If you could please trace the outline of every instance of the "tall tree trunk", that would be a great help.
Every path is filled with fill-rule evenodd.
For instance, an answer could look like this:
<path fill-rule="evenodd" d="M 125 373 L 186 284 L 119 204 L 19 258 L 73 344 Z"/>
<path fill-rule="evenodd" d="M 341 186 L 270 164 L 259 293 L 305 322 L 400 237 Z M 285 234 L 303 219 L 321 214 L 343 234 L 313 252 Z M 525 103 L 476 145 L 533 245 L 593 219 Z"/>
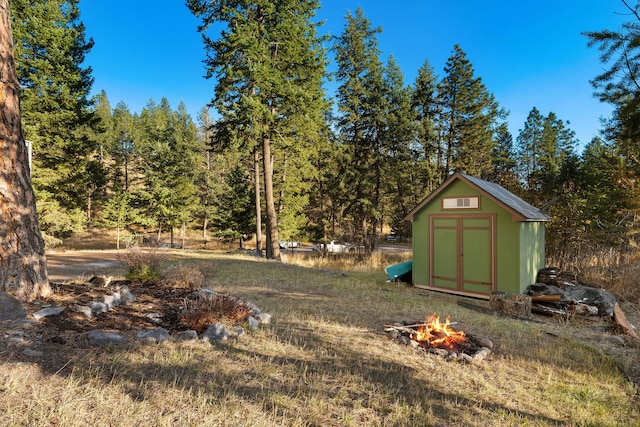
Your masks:
<path fill-rule="evenodd" d="M 285 187 L 287 175 L 288 158 L 286 153 L 284 153 L 284 156 L 282 168 L 281 182 L 279 196 L 277 211 L 277 216 L 282 216 L 284 207 Z"/>
<path fill-rule="evenodd" d="M 271 259 L 280 260 L 280 253 L 278 241 L 277 218 L 274 201 L 273 190 L 273 169 L 270 150 L 270 139 L 265 136 L 262 141 L 263 149 L 263 163 L 264 185 L 266 212 L 266 228 L 267 242 L 266 255 L 267 259 Z"/>
<path fill-rule="evenodd" d="M 262 225 L 261 220 L 261 210 L 260 187 L 260 165 L 258 148 L 256 148 L 254 152 L 254 171 L 255 177 L 254 181 L 255 189 L 255 197 L 256 219 L 256 251 L 259 256 L 263 255 L 262 254 L 262 234 L 261 229 Z"/>
<path fill-rule="evenodd" d="M 206 249 L 207 237 L 207 231 L 208 221 L 207 206 L 209 202 L 209 198 L 207 197 L 204 210 L 203 217 L 203 228 L 202 228 L 204 244 Z M 212 154 L 207 149 L 206 154 L 206 164 L 207 178 L 211 169 L 210 155 Z M 208 132 L 209 131 L 205 131 L 205 141 L 209 141 Z"/>
<path fill-rule="evenodd" d="M 19 99 L 19 86 L 14 63 L 11 25 L 8 0 L 0 0 L 0 219 L 0 290 L 15 292 L 17 297 L 24 300 L 31 299 L 46 295 L 51 292 L 48 279 L 44 242 L 41 233 L 36 212 L 35 198 L 31 184 L 27 152 L 20 116 Z"/>
<path fill-rule="evenodd" d="M 202 236 L 204 241 L 205 247 L 206 245 L 207 239 L 207 235 L 208 217 L 206 211 L 203 215 L 203 221 Z"/>

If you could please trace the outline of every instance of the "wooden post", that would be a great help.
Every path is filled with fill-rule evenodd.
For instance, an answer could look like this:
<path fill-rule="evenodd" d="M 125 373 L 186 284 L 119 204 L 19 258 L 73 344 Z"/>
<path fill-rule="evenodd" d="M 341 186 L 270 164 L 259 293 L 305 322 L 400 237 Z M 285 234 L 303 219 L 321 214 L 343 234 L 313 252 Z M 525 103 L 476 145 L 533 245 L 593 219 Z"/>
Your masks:
<path fill-rule="evenodd" d="M 493 310 L 501 312 L 503 311 L 504 301 L 506 297 L 506 293 L 502 291 L 491 291 L 490 296 L 490 306 Z"/>
<path fill-rule="evenodd" d="M 531 314 L 532 299 L 531 296 L 522 294 L 514 294 L 512 297 L 513 300 L 523 304 L 519 307 L 520 313 L 512 313 L 524 317 L 529 317 Z"/>

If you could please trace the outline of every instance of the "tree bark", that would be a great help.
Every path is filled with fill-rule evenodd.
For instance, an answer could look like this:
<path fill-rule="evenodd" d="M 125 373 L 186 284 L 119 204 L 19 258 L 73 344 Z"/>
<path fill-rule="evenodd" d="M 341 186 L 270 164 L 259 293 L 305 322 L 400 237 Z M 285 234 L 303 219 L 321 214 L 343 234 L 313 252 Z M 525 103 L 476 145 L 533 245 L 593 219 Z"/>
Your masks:
<path fill-rule="evenodd" d="M 263 139 L 263 161 L 264 185 L 266 212 L 266 238 L 267 236 L 266 259 L 272 259 L 279 260 L 281 259 L 279 247 L 277 225 L 277 218 L 274 201 L 273 190 L 273 169 L 270 150 L 270 140 L 266 135 Z"/>
<path fill-rule="evenodd" d="M 258 147 L 254 151 L 254 172 L 255 198 L 256 220 L 256 252 L 258 256 L 262 257 L 262 223 L 261 218 L 262 214 L 261 211 L 260 188 L 260 175 L 259 156 Z"/>
<path fill-rule="evenodd" d="M 0 290 L 14 292 L 19 299 L 26 300 L 44 296 L 51 292 L 48 279 L 44 242 L 41 233 L 36 212 L 35 198 L 31 183 L 27 152 L 23 130 L 21 124 L 19 102 L 19 86 L 14 62 L 10 14 L 8 0 L 0 0 L 0 219 Z"/>

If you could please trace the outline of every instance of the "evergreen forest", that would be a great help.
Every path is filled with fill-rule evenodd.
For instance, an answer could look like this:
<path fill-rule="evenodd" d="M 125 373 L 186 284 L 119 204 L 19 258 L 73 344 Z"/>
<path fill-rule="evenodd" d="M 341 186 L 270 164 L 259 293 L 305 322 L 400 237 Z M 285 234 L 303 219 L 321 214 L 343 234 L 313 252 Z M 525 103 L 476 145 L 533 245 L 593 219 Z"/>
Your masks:
<path fill-rule="evenodd" d="M 74 233 L 96 227 L 116 230 L 119 246 L 132 235 L 172 232 L 188 230 L 200 232 L 204 241 L 216 239 L 263 247 L 268 258 L 279 258 L 279 240 L 322 241 L 342 239 L 361 244 L 369 254 L 384 235 L 391 233 L 410 238 L 410 226 L 402 218 L 452 173 L 458 171 L 498 183 L 551 216 L 547 231 L 547 254 L 551 259 L 568 261 L 576 257 L 613 252 L 618 257 L 633 257 L 639 244 L 640 182 L 640 19 L 637 6 L 629 6 L 629 22 L 620 28 L 585 33 L 585 43 L 599 50 L 605 69 L 591 81 L 597 98 L 614 106 L 613 116 L 602 122 L 600 136 L 590 141 L 578 141 L 568 122 L 552 112 L 539 111 L 534 104 L 518 135 L 509 133 L 509 115 L 477 74 L 463 46 L 454 45 L 443 69 L 435 70 L 426 57 L 414 81 L 407 82 L 393 57 L 383 58 L 377 42 L 382 30 L 367 18 L 362 8 L 345 16 L 342 34 L 328 38 L 314 18 L 321 2 L 289 0 L 230 1 L 186 0 L 186 5 L 198 20 L 203 42 L 204 75 L 216 82 L 210 103 L 193 118 L 182 104 L 173 107 L 166 99 L 152 100 L 139 112 L 131 112 L 125 100 L 110 100 L 105 92 L 93 97 L 92 68 L 85 60 L 94 43 L 82 22 L 79 0 L 14 0 L 10 2 L 16 65 L 21 88 L 21 112 L 25 136 L 32 144 L 32 178 L 41 228 L 50 246 Z M 331 95 L 325 88 L 330 77 L 338 89 Z"/>

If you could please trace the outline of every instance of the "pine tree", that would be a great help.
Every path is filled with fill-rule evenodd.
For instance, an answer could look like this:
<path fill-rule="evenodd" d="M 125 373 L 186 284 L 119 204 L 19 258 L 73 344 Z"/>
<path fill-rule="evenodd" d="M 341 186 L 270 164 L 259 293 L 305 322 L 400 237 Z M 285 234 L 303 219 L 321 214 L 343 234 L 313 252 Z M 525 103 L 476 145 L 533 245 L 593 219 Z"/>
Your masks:
<path fill-rule="evenodd" d="M 579 189 L 585 200 L 584 214 L 585 230 L 588 235 L 584 238 L 596 246 L 604 245 L 617 247 L 623 250 L 628 249 L 629 237 L 627 230 L 633 227 L 633 214 L 629 215 L 634 204 L 633 199 L 629 198 L 625 187 L 618 184 L 626 181 L 622 160 L 616 153 L 615 148 L 599 138 L 595 138 L 584 148 L 579 166 Z"/>
<path fill-rule="evenodd" d="M 552 112 L 545 118 L 535 106 L 531 111 L 523 128 L 517 138 L 518 152 L 518 163 L 520 167 L 520 176 L 528 195 L 528 200 L 535 205 L 540 205 L 548 202 L 561 191 L 562 181 L 559 176 L 565 162 L 574 151 L 575 143 L 575 133 L 566 127 L 565 123 Z"/>
<path fill-rule="evenodd" d="M 540 158 L 542 149 L 541 142 L 543 135 L 544 118 L 537 108 L 533 107 L 528 116 L 517 138 L 518 150 L 518 160 L 520 176 L 531 197 L 541 185 L 538 181 L 539 171 L 542 167 Z"/>
<path fill-rule="evenodd" d="M 384 117 L 384 128 L 382 135 L 381 154 L 384 160 L 381 177 L 384 201 L 384 211 L 388 213 L 389 221 L 393 232 L 399 235 L 405 234 L 404 216 L 415 206 L 415 193 L 422 193 L 421 176 L 415 172 L 421 165 L 415 163 L 412 157 L 411 144 L 415 141 L 417 130 L 416 126 L 417 118 L 416 110 L 412 107 L 412 89 L 404 85 L 404 77 L 394 58 L 390 57 L 385 68 L 383 84 L 384 90 L 383 95 L 387 103 L 387 111 Z"/>
<path fill-rule="evenodd" d="M 339 160 L 341 156 L 340 148 L 336 142 L 336 138 L 331 129 L 335 119 L 328 111 L 321 135 L 322 142 L 312 154 L 310 161 L 315 172 L 309 194 L 309 203 L 305 210 L 308 222 L 304 230 L 313 241 L 328 241 L 329 235 L 336 235 L 335 227 L 336 223 L 335 218 L 341 208 L 338 204 L 341 192 L 339 172 Z"/>
<path fill-rule="evenodd" d="M 438 88 L 438 101 L 442 108 L 440 122 L 442 133 L 444 149 L 444 178 L 454 171 L 464 172 L 476 176 L 486 178 L 492 169 L 491 154 L 495 146 L 494 132 L 498 124 L 498 120 L 506 114 L 498 105 L 493 96 L 487 89 L 479 77 L 475 77 L 473 68 L 466 55 L 459 46 L 455 45 L 454 50 L 445 67 L 445 75 Z"/>
<path fill-rule="evenodd" d="M 513 137 L 509 131 L 506 122 L 498 127 L 496 143 L 491 155 L 493 167 L 492 171 L 489 175 L 488 180 L 496 183 L 516 194 L 522 194 L 522 187 L 518 173 L 518 162 L 516 158 L 516 151 L 513 142 Z"/>
<path fill-rule="evenodd" d="M 56 224 L 43 224 L 43 230 L 55 234 L 63 234 L 80 229 L 90 216 L 91 198 L 99 191 L 103 183 L 102 170 L 96 154 L 98 146 L 90 138 L 92 128 L 98 125 L 88 97 L 93 82 L 90 67 L 83 67 L 84 60 L 93 45 L 93 41 L 85 39 L 85 27 L 80 21 L 79 0 L 68 0 L 38 1 L 16 0 L 11 2 L 17 71 L 21 87 L 21 106 L 26 139 L 33 141 L 33 166 L 32 175 L 37 198 L 52 206 L 61 222 Z M 43 218 L 48 213 L 40 212 Z"/>
<path fill-rule="evenodd" d="M 208 238 L 207 233 L 210 219 L 213 217 L 215 209 L 214 205 L 217 195 L 221 192 L 220 188 L 222 179 L 220 175 L 222 167 L 218 168 L 218 162 L 226 163 L 214 149 L 213 142 L 215 131 L 213 120 L 210 116 L 208 107 L 204 107 L 201 111 L 198 118 L 200 123 L 199 132 L 199 138 L 202 148 L 200 163 L 196 177 L 196 182 L 199 200 L 199 208 L 196 214 L 201 219 L 203 236 L 206 245 Z"/>
<path fill-rule="evenodd" d="M 110 120 L 102 120 L 103 123 L 107 123 L 107 130 L 101 142 L 101 158 L 105 169 L 108 175 L 108 188 L 114 192 L 125 192 L 130 193 L 136 184 L 135 174 L 133 173 L 137 166 L 136 159 L 134 155 L 135 141 L 138 137 L 134 117 L 125 103 L 121 101 L 116 106 L 111 112 Z"/>
<path fill-rule="evenodd" d="M 14 291 L 22 300 L 47 295 L 50 291 L 48 279 L 44 244 L 39 227 L 33 190 L 31 186 L 27 149 L 21 123 L 19 99 L 19 82 L 17 77 L 13 54 L 9 5 L 7 0 L 0 0 L 0 41 L 0 122 L 0 208 L 2 212 L 2 221 L 0 221 L 0 291 Z"/>
<path fill-rule="evenodd" d="M 277 141 L 283 139 L 295 144 L 312 132 L 319 132 L 318 122 L 326 105 L 322 84 L 325 71 L 325 54 L 312 19 L 319 5 L 317 0 L 299 1 L 295 0 L 225 1 L 190 0 L 186 3 L 194 14 L 202 19 L 202 25 L 199 29 L 203 34 L 208 56 L 206 60 L 207 78 L 215 77 L 217 82 L 213 104 L 221 115 L 220 132 L 222 136 L 241 141 L 248 148 L 247 153 L 261 153 L 266 217 L 267 258 L 279 259 L 278 225 L 274 187 L 274 166 L 271 159 L 277 159 Z M 213 23 L 227 24 L 216 40 L 205 35 Z"/>
<path fill-rule="evenodd" d="M 214 224 L 218 230 L 217 234 L 224 239 L 231 240 L 237 240 L 241 249 L 243 246 L 243 241 L 247 240 L 254 232 L 255 222 L 254 208 L 253 204 L 254 198 L 253 189 L 250 181 L 245 171 L 240 165 L 237 165 L 231 169 L 225 178 L 225 188 L 218 199 L 217 206 L 217 213 L 214 218 Z"/>
<path fill-rule="evenodd" d="M 605 71 L 591 81 L 597 97 L 602 101 L 614 106 L 613 116 L 606 124 L 603 134 L 612 153 L 618 159 L 617 164 L 618 173 L 617 190 L 625 193 L 626 207 L 620 211 L 625 213 L 617 218 L 626 228 L 619 236 L 624 248 L 628 248 L 634 241 L 637 249 L 637 221 L 628 221 L 628 218 L 637 218 L 640 211 L 640 147 L 640 84 L 638 77 L 640 70 L 640 3 L 622 0 L 625 10 L 622 14 L 629 16 L 629 20 L 617 28 L 584 33 L 588 38 L 590 47 L 598 46 L 601 61 L 606 67 Z"/>
<path fill-rule="evenodd" d="M 638 78 L 640 74 L 640 2 L 633 5 L 629 2 L 623 0 L 622 3 L 627 10 L 627 15 L 632 19 L 614 30 L 607 29 L 600 31 L 584 32 L 589 40 L 588 47 L 597 46 L 601 54 L 601 62 L 606 65 L 608 69 L 594 78 L 591 82 L 595 90 L 595 94 L 601 101 L 610 103 L 615 107 L 614 119 L 610 124 L 609 133 L 614 136 L 622 153 L 635 162 L 636 176 L 640 175 L 640 150 L 637 143 L 640 138 L 640 82 Z"/>
<path fill-rule="evenodd" d="M 335 39 L 334 48 L 338 69 L 335 76 L 339 84 L 337 98 L 338 109 L 340 114 L 338 121 L 340 142 L 344 151 L 340 170 L 344 215 L 353 222 L 353 227 L 368 254 L 372 251 L 378 222 L 382 213 L 381 199 L 382 159 L 381 152 L 382 134 L 387 106 L 383 94 L 383 66 L 380 62 L 377 35 L 382 29 L 372 27 L 370 21 L 365 17 L 362 8 L 357 8 L 355 15 L 347 14 L 345 28 L 342 34 Z"/>
<path fill-rule="evenodd" d="M 438 78 L 429 62 L 425 61 L 423 65 L 418 71 L 418 75 L 414 84 L 414 89 L 412 99 L 412 104 L 417 116 L 417 131 L 416 142 L 412 149 L 415 162 L 422 188 L 416 192 L 417 199 L 413 202 L 414 206 L 428 193 L 434 190 L 440 183 L 440 177 L 445 175 L 444 169 L 441 130 L 439 125 L 440 109 L 437 96 Z"/>
<path fill-rule="evenodd" d="M 116 249 L 120 251 L 120 243 L 122 239 L 121 234 L 124 229 L 134 224 L 146 224 L 147 222 L 139 209 L 133 207 L 133 198 L 131 194 L 126 192 L 121 190 L 114 194 L 104 203 L 99 222 L 99 224 L 107 228 L 116 230 Z"/>
<path fill-rule="evenodd" d="M 162 226 L 167 225 L 171 234 L 171 244 L 174 243 L 173 228 L 186 223 L 193 217 L 197 203 L 197 190 L 195 184 L 198 161 L 202 149 L 197 138 L 197 129 L 191 118 L 186 112 L 186 106 L 182 102 L 174 113 L 164 97 L 158 106 L 152 100 L 143 110 L 138 118 L 136 125 L 139 138 L 133 147 L 141 168 L 138 172 L 143 178 L 143 187 L 136 193 L 148 210 L 149 214 Z"/>

